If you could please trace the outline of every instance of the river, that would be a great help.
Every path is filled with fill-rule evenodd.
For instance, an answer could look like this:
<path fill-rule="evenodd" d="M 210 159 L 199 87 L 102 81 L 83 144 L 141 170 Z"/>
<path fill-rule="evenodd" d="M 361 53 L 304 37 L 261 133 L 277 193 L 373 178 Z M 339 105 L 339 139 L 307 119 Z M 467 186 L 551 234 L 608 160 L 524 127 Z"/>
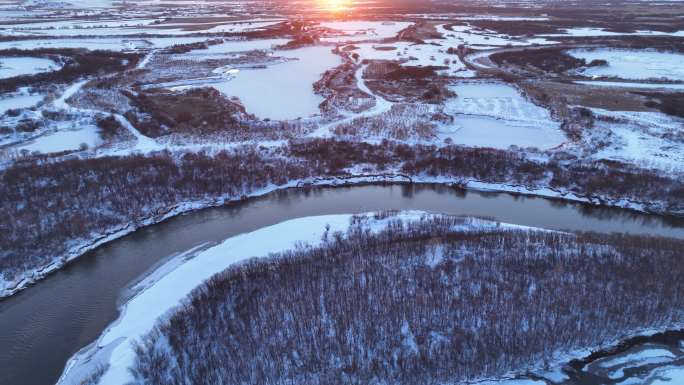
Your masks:
<path fill-rule="evenodd" d="M 117 318 L 121 297 L 129 286 L 171 256 L 209 242 L 216 243 L 229 237 L 298 217 L 395 209 L 424 211 L 490 217 L 506 222 L 544 228 L 660 235 L 684 239 L 684 220 L 646 215 L 619 209 L 602 208 L 553 200 L 500 193 L 481 193 L 434 185 L 401 185 L 292 189 L 222 207 L 202 210 L 170 219 L 160 224 L 148 227 L 98 248 L 23 292 L 0 302 L 0 384 L 22 385 L 55 384 L 68 358 L 98 337 L 107 325 Z"/>

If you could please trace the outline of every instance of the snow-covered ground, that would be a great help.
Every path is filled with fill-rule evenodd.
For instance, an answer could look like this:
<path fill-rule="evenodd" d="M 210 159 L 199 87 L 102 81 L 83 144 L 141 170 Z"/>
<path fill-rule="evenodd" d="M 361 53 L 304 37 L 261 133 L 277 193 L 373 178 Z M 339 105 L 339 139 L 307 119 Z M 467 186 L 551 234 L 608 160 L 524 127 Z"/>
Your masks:
<path fill-rule="evenodd" d="M 351 52 L 359 54 L 359 61 L 366 59 L 371 60 L 384 60 L 399 61 L 405 66 L 420 66 L 425 67 L 429 66 L 448 67 L 448 70 L 440 72 L 459 77 L 471 77 L 475 75 L 472 71 L 468 71 L 457 55 L 446 53 L 450 46 L 439 45 L 439 43 L 431 44 L 416 44 L 408 42 L 398 42 L 390 44 L 368 43 L 353 44 Z"/>
<path fill-rule="evenodd" d="M 16 48 L 16 49 L 29 50 L 41 48 L 84 48 L 92 50 L 133 51 L 143 50 L 157 48 L 167 48 L 179 44 L 188 44 L 200 42 L 208 40 L 208 37 L 164 37 L 142 38 L 135 37 L 127 38 L 104 38 L 90 38 L 40 39 L 9 41 L 4 41 L 0 42 L 0 50 Z"/>
<path fill-rule="evenodd" d="M 450 46 L 456 47 L 461 44 L 463 44 L 475 49 L 488 49 L 497 47 L 512 46 L 528 46 L 534 44 L 556 44 L 557 42 L 542 37 L 526 38 L 517 38 L 496 32 L 478 29 L 475 29 L 467 25 L 456 25 L 452 26 L 448 30 L 446 24 L 436 26 L 437 31 L 445 38 Z"/>
<path fill-rule="evenodd" d="M 97 341 L 72 357 L 59 381 L 58 385 L 76 385 L 99 365 L 109 365 L 98 385 L 119 385 L 127 383 L 132 379 L 128 369 L 134 363 L 135 355 L 132 344 L 151 331 L 158 320 L 176 309 L 195 287 L 230 266 L 255 257 L 266 257 L 271 254 L 294 248 L 303 244 L 313 246 L 320 244 L 323 234 L 327 231 L 331 234 L 348 229 L 352 215 L 328 215 L 315 217 L 300 218 L 227 239 L 219 245 L 207 249 L 190 258 L 183 254 L 166 264 L 175 268 L 159 267 L 166 275 L 152 273 L 150 282 L 143 281 L 136 286 L 144 288 L 123 306 L 119 319 L 107 328 Z M 501 225 L 496 222 L 470 218 L 462 231 L 489 228 L 503 228 L 520 229 L 519 225 Z M 390 223 L 388 219 L 374 219 L 371 213 L 363 223 L 372 231 L 380 231 Z M 396 218 L 405 221 L 416 221 L 429 213 L 410 211 L 398 214 Z M 179 258 L 188 260 L 178 264 Z"/>
<path fill-rule="evenodd" d="M 91 21 L 73 19 L 75 20 L 61 20 L 41 21 L 18 23 L 4 23 L 0 25 L 0 34 L 12 36 L 78 36 L 83 35 L 100 36 L 125 35 L 129 34 L 144 33 L 142 28 L 151 24 L 157 19 L 104 20 Z"/>
<path fill-rule="evenodd" d="M 545 21 L 552 20 L 547 16 L 510 16 L 488 15 L 465 15 L 463 16 L 457 16 L 458 20 L 472 21 L 477 20 L 507 21 Z"/>
<path fill-rule="evenodd" d="M 141 19 L 113 20 L 98 20 L 94 21 L 78 19 L 34 22 L 13 24 L 9 23 L 0 24 L 0 34 L 14 36 L 58 36 L 63 37 L 86 36 L 115 36 L 138 35 L 172 35 L 177 36 L 198 33 L 238 33 L 253 30 L 259 30 L 278 23 L 284 19 L 252 20 L 221 21 L 194 23 L 190 22 L 184 23 L 161 23 L 162 19 L 154 19 L 145 18 Z"/>
<path fill-rule="evenodd" d="M 331 137 L 335 127 L 352 122 L 354 119 L 376 117 L 388 112 L 392 107 L 393 103 L 374 93 L 365 83 L 363 78 L 363 74 L 367 67 L 367 65 L 362 65 L 355 73 L 355 79 L 357 88 L 366 94 L 374 98 L 375 101 L 373 106 L 369 109 L 360 113 L 349 113 L 342 111 L 344 116 L 341 120 L 337 120 L 329 123 L 320 125 L 319 128 L 309 135 L 312 137 Z"/>
<path fill-rule="evenodd" d="M 36 5 L 49 6 L 55 4 L 62 8 L 62 7 L 73 8 L 85 9 L 90 8 L 111 8 L 116 0 L 70 0 L 62 1 L 40 0 L 30 0 L 25 3 Z"/>
<path fill-rule="evenodd" d="M 414 24 L 410 22 L 390 21 L 328 21 L 320 23 L 321 27 L 333 29 L 340 32 L 334 36 L 323 37 L 321 40 L 325 42 L 346 42 L 372 40 L 380 40 L 395 37 L 402 30 Z"/>
<path fill-rule="evenodd" d="M 665 345 L 649 344 L 643 344 L 634 347 L 623 353 L 599 359 L 586 366 L 583 371 L 606 377 L 622 385 L 627 384 L 631 385 L 652 384 L 666 384 L 670 385 L 679 384 L 684 380 L 684 368 L 675 362 L 681 360 L 681 351 Z M 641 369 L 638 373 L 636 369 Z"/>
<path fill-rule="evenodd" d="M 488 49 L 506 46 L 526 46 L 534 44 L 554 44 L 555 42 L 542 38 L 518 39 L 490 31 L 475 30 L 465 25 L 453 26 L 448 30 L 445 24 L 436 25 L 436 31 L 442 35 L 443 39 L 431 39 L 425 40 L 425 44 L 419 44 L 408 42 L 382 43 L 362 43 L 350 45 L 347 47 L 359 55 L 360 59 L 401 61 L 405 66 L 438 66 L 447 67 L 441 74 L 465 78 L 476 76 L 475 72 L 467 69 L 453 50 L 457 49 L 461 44 L 477 49 Z M 451 48 L 453 53 L 448 53 Z"/>
<path fill-rule="evenodd" d="M 508 379 L 506 380 L 489 380 L 476 383 L 479 385 L 544 385 L 548 384 L 543 380 L 521 379 Z"/>
<path fill-rule="evenodd" d="M 0 79 L 4 79 L 18 76 L 29 75 L 34 75 L 40 73 L 58 70 L 61 66 L 52 60 L 46 58 L 30 57 L 2 57 L 0 60 Z"/>
<path fill-rule="evenodd" d="M 144 135 L 127 120 L 124 116 L 115 113 L 114 118 L 136 138 L 136 143 L 134 149 L 129 149 L 125 152 L 133 151 L 146 153 L 154 151 L 158 151 L 164 148 L 153 139 Z"/>
<path fill-rule="evenodd" d="M 565 142 L 567 138 L 559 128 L 560 124 L 552 119 L 548 110 L 536 105 L 523 96 L 516 88 L 502 82 L 461 82 L 449 88 L 458 96 L 445 101 L 445 112 L 455 117 L 454 123 L 442 128 L 440 135 L 442 139 L 450 138 L 456 144 L 479 147 L 507 148 L 513 145 L 521 147 L 536 147 L 542 149 L 553 148 Z"/>
<path fill-rule="evenodd" d="M 573 83 L 579 84 L 602 87 L 619 88 L 634 88 L 662 90 L 684 90 L 684 84 L 651 83 L 628 82 L 602 81 L 576 81 Z"/>
<path fill-rule="evenodd" d="M 650 364 L 658 364 L 667 363 L 673 361 L 676 357 L 671 351 L 663 348 L 654 347 L 652 348 L 648 348 L 617 357 L 609 357 L 592 363 L 592 366 L 596 365 L 602 368 L 609 370 L 608 377 L 612 379 L 618 379 L 624 377 L 624 368 L 631 364 L 637 364 L 641 365 Z"/>
<path fill-rule="evenodd" d="M 144 32 L 151 34 L 168 34 L 179 35 L 191 33 L 241 33 L 251 31 L 255 31 L 264 30 L 264 28 L 272 26 L 284 20 L 282 19 L 262 20 L 241 20 L 234 22 L 222 22 L 217 24 L 207 24 L 205 28 L 200 24 L 189 23 L 183 24 L 162 24 L 155 28 L 149 28 Z"/>
<path fill-rule="evenodd" d="M 20 146 L 16 147 L 17 151 L 26 150 L 31 152 L 52 153 L 67 151 L 77 150 L 81 148 L 95 148 L 100 141 L 96 126 L 88 125 L 77 130 L 69 131 L 60 131 L 41 136 L 26 143 Z"/>
<path fill-rule="evenodd" d="M 16 92 L 9 94 L 5 94 L 0 97 L 0 115 L 2 115 L 6 112 L 11 109 L 19 109 L 28 108 L 34 106 L 41 101 L 45 96 L 40 94 L 35 93 L 31 94 L 27 88 L 22 88 Z"/>
<path fill-rule="evenodd" d="M 660 79 L 680 81 L 684 81 L 684 54 L 648 50 L 610 49 L 575 49 L 567 51 L 570 55 L 590 62 L 594 60 L 602 59 L 608 62 L 608 66 L 597 66 L 584 69 L 581 73 L 586 76 L 595 77 L 616 77 L 626 79 Z"/>
<path fill-rule="evenodd" d="M 68 120 L 52 122 L 40 132 L 36 132 L 30 139 L 16 143 L 9 147 L 12 151 L 25 152 L 55 153 L 96 148 L 101 142 L 98 130 L 95 124 L 95 116 L 102 111 L 77 108 L 70 105 L 67 101 L 85 86 L 88 80 L 79 80 L 66 88 L 58 98 L 42 107 L 49 111 L 59 111 L 68 114 L 72 117 Z M 154 139 L 144 136 L 123 116 L 116 114 L 114 116 L 124 128 L 128 130 L 136 139 L 134 145 L 121 153 L 107 149 L 102 151 L 100 155 L 112 155 L 116 154 L 123 155 L 133 152 L 140 152 L 147 153 L 164 149 Z M 4 141 L 12 143 L 12 137 Z M 30 114 L 39 115 L 41 110 Z M 18 104 L 9 102 L 10 107 Z M 28 98 L 37 97 L 29 94 Z"/>
<path fill-rule="evenodd" d="M 602 129 L 609 130 L 613 136 L 610 145 L 598 151 L 593 157 L 600 159 L 607 159 L 623 161 L 639 165 L 648 168 L 653 168 L 669 172 L 681 172 L 684 168 L 684 143 L 666 138 L 678 134 L 684 126 L 684 119 L 676 118 L 657 112 L 610 111 L 599 109 L 591 109 L 596 116 L 608 118 L 608 121 L 599 119 L 595 124 Z"/>
<path fill-rule="evenodd" d="M 201 49 L 193 50 L 178 57 L 183 59 L 198 60 L 204 60 L 225 58 L 228 54 L 258 50 L 270 50 L 278 46 L 286 44 L 289 40 L 282 38 L 277 38 L 273 39 L 241 40 L 225 40 L 223 43 L 209 46 L 207 49 Z"/>
<path fill-rule="evenodd" d="M 684 384 L 684 367 L 680 366 L 668 366 L 666 367 L 657 369 L 648 374 L 647 378 L 632 378 L 622 382 L 620 382 L 620 385 L 641 385 L 645 384 L 654 385 L 675 385 Z"/>
<path fill-rule="evenodd" d="M 670 36 L 679 37 L 684 36 L 684 31 L 679 31 L 671 33 L 657 31 L 641 30 L 634 32 L 614 32 L 608 31 L 603 28 L 583 27 L 570 28 L 562 29 L 563 33 L 555 34 L 548 34 L 543 36 L 550 37 L 563 37 L 567 36 L 576 37 L 592 37 L 615 36 Z"/>
<path fill-rule="evenodd" d="M 46 31 L 78 29 L 101 29 L 112 28 L 135 27 L 146 26 L 162 20 L 163 19 L 152 18 L 126 19 L 128 18 L 116 19 L 102 19 L 98 20 L 78 19 L 44 19 L 37 18 L 26 20 L 16 20 L 16 22 L 3 21 L 0 25 L 0 31 L 11 30 L 20 31 L 24 30 L 29 31 L 35 31 L 46 30 Z"/>

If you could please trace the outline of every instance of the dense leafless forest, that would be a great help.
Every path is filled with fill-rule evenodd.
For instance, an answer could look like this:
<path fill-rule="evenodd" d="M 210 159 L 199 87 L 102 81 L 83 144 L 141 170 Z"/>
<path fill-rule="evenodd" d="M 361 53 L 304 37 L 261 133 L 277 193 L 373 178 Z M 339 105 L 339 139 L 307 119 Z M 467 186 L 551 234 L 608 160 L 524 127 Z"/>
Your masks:
<path fill-rule="evenodd" d="M 676 212 L 684 209 L 684 181 L 624 165 L 595 162 L 564 164 L 561 160 L 542 164 L 528 158 L 525 154 L 491 149 L 471 149 L 454 146 L 439 148 L 432 146 L 411 146 L 387 142 L 377 145 L 329 140 L 294 141 L 287 147 L 268 150 L 249 146 L 210 155 L 201 153 L 176 154 L 164 152 L 151 156 L 139 155 L 90 159 L 51 160 L 37 159 L 17 163 L 0 173 L 0 208 L 6 217 L 0 224 L 0 270 L 8 280 L 16 274 L 51 263 L 54 257 L 66 254 L 71 247 L 132 224 L 137 227 L 144 220 L 162 216 L 183 203 L 205 201 L 221 198 L 238 199 L 265 188 L 311 178 L 344 177 L 350 175 L 346 170 L 360 163 L 372 167 L 371 173 L 402 173 L 410 177 L 443 177 L 456 183 L 469 179 L 497 183 L 511 183 L 533 187 L 549 187 L 599 199 L 606 197 L 636 202 L 655 202 L 653 210 Z"/>
<path fill-rule="evenodd" d="M 258 259 L 230 268 L 196 289 L 179 309 L 136 346 L 138 360 L 132 371 L 136 384 L 336 384 L 420 384 L 458 383 L 467 379 L 495 376 L 549 360 L 554 352 L 596 345 L 640 328 L 671 326 L 681 321 L 684 267 L 680 262 L 682 241 L 621 235 L 574 234 L 501 227 L 478 227 L 460 217 L 434 216 L 410 222 L 390 218 L 388 227 L 380 232 L 370 231 L 364 216 L 353 219 L 347 233 L 324 234 L 321 247 L 305 246 L 264 259 Z"/>

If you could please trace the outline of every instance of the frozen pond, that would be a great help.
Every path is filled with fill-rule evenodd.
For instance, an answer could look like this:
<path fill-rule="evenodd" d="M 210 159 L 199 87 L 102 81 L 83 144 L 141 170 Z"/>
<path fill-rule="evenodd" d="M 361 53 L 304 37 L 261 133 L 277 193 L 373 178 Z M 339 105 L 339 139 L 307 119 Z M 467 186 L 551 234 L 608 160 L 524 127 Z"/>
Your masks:
<path fill-rule="evenodd" d="M 0 99 L 0 115 L 5 114 L 8 110 L 13 109 L 19 109 L 28 108 L 33 106 L 37 104 L 43 99 L 44 95 L 38 94 L 31 94 L 25 89 L 23 89 L 18 92 L 13 94 L 3 95 Z"/>
<path fill-rule="evenodd" d="M 565 142 L 567 138 L 559 128 L 559 123 L 553 120 L 548 110 L 533 103 L 526 98 L 514 87 L 502 83 L 463 82 L 449 88 L 458 95 L 445 103 L 445 112 L 454 116 L 454 123 L 445 128 L 441 133 L 441 139 L 449 138 L 456 144 L 478 147 L 488 147 L 505 149 L 513 145 L 521 147 L 536 147 L 540 149 L 547 149 L 555 147 Z"/>
<path fill-rule="evenodd" d="M 627 79 L 653 79 L 684 80 L 684 55 L 676 53 L 647 50 L 609 49 L 597 49 L 593 50 L 581 49 L 567 51 L 570 55 L 590 62 L 594 60 L 604 60 L 608 61 L 608 66 L 591 67 L 583 71 L 581 74 L 592 77 L 615 77 Z"/>
<path fill-rule="evenodd" d="M 319 114 L 319 105 L 324 100 L 321 96 L 314 93 L 313 84 L 320 79 L 322 74 L 327 70 L 341 64 L 341 60 L 337 55 L 333 54 L 330 47 L 313 46 L 292 50 L 276 51 L 275 54 L 292 60 L 269 66 L 264 69 L 243 69 L 233 78 L 211 85 L 227 96 L 235 96 L 239 98 L 246 108 L 247 112 L 254 114 L 261 119 L 282 120 L 288 120 L 308 117 Z"/>
<path fill-rule="evenodd" d="M 58 70 L 61 66 L 52 60 L 44 58 L 28 57 L 4 57 L 0 59 L 0 79 L 3 79 L 26 75 L 32 75 L 40 73 Z"/>
<path fill-rule="evenodd" d="M 16 148 L 19 150 L 27 150 L 31 152 L 37 151 L 43 153 L 53 153 L 65 151 L 78 150 L 83 143 L 90 148 L 96 146 L 99 140 L 97 130 L 94 126 L 88 126 L 76 131 L 60 131 L 42 136 L 35 139 L 26 144 Z"/>

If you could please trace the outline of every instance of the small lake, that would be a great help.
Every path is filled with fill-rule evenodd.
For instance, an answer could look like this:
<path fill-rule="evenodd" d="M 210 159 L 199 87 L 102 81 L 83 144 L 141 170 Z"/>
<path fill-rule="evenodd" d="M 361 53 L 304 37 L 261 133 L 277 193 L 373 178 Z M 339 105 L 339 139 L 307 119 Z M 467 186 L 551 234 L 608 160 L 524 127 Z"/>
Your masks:
<path fill-rule="evenodd" d="M 211 85 L 227 96 L 237 96 L 246 108 L 247 112 L 253 114 L 262 119 L 281 120 L 288 120 L 311 117 L 320 113 L 319 106 L 323 101 L 323 97 L 314 93 L 313 84 L 319 80 L 324 72 L 342 63 L 341 58 L 333 53 L 330 46 L 313 46 L 290 50 L 277 51 L 273 54 L 290 60 L 258 69 L 243 69 L 232 79 Z"/>
<path fill-rule="evenodd" d="M 4 58 L 0 58 L 0 79 L 12 78 L 13 77 L 38 74 L 40 73 L 54 71 L 60 69 L 61 65 L 52 60 L 46 58 L 32 57 L 6 57 Z"/>
<path fill-rule="evenodd" d="M 541 149 L 553 148 L 567 141 L 559 122 L 553 120 L 548 110 L 531 102 L 516 88 L 510 85 L 498 82 L 477 82 L 463 81 L 449 87 L 457 95 L 445 102 L 445 112 L 455 117 L 453 122 L 440 136 L 450 137 L 454 143 L 468 146 L 506 149 L 513 145 L 520 147 L 535 147 Z"/>

